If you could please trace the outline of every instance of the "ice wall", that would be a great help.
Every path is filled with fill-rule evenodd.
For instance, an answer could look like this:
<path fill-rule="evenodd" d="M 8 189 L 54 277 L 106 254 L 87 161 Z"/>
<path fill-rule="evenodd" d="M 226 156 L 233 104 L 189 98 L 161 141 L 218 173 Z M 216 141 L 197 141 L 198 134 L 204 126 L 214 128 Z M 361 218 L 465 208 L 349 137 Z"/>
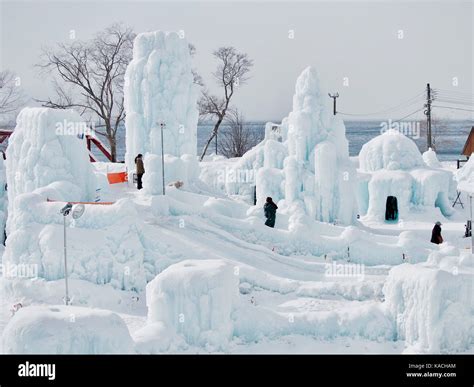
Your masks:
<path fill-rule="evenodd" d="M 63 238 L 63 217 L 59 211 L 67 201 L 95 201 L 96 178 L 90 162 L 85 140 L 80 134 L 83 124 L 80 116 L 71 110 L 58 110 L 42 108 L 26 108 L 20 113 L 14 133 L 11 137 L 7 151 L 8 214 L 6 247 L 1 263 L 9 265 L 30 265 L 38 277 L 50 280 L 64 279 Z M 137 211 L 128 199 L 122 199 L 111 205 L 97 205 L 87 204 L 84 215 L 78 221 L 67 217 L 69 264 L 68 269 L 70 277 L 101 284 L 109 283 L 119 289 L 140 290 L 145 288 L 144 252 L 139 233 Z M 47 199 L 55 200 L 48 203 Z"/>
<path fill-rule="evenodd" d="M 79 115 L 72 110 L 60 110 L 45 108 L 25 108 L 19 114 L 14 132 L 10 138 L 6 154 L 6 164 L 8 191 L 9 211 L 10 215 L 7 226 L 7 231 L 17 229 L 11 226 L 11 220 L 16 218 L 14 207 L 15 200 L 21 195 L 34 192 L 53 200 L 78 201 L 87 201 L 95 199 L 96 179 L 89 158 L 84 136 L 85 124 Z"/>
<path fill-rule="evenodd" d="M 149 324 L 161 323 L 173 332 L 182 335 L 189 344 L 198 345 L 214 346 L 218 348 L 224 347 L 232 336 L 233 332 L 232 312 L 239 298 L 239 278 L 236 274 L 232 265 L 222 260 L 186 260 L 167 268 L 147 285 L 146 292 Z"/>
<path fill-rule="evenodd" d="M 135 170 L 134 157 L 140 153 L 144 155 L 147 153 L 161 155 L 161 123 L 165 124 L 163 135 L 164 153 L 180 158 L 184 154 L 196 155 L 198 117 L 197 102 L 198 89 L 193 80 L 188 42 L 176 33 L 171 32 L 155 31 L 140 34 L 135 38 L 133 52 L 133 59 L 128 66 L 125 77 L 126 143 L 126 151 L 125 160 L 129 173 Z"/>
<path fill-rule="evenodd" d="M 445 257 L 437 265 L 433 265 L 433 259 L 429 259 L 431 264 L 422 263 L 414 265 L 410 264 L 399 265 L 391 269 L 383 290 L 385 295 L 387 310 L 396 323 L 397 339 L 406 341 L 410 351 L 434 353 L 451 353 L 469 348 L 472 340 L 473 319 L 474 307 L 472 295 L 473 271 L 468 262 L 473 258 L 462 257 Z"/>

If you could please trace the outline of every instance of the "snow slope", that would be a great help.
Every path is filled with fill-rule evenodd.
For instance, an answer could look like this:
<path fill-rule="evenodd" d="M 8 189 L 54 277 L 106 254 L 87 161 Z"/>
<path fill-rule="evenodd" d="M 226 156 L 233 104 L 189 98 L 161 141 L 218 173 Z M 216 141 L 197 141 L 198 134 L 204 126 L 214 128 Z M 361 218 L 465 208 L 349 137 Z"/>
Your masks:
<path fill-rule="evenodd" d="M 169 188 L 165 197 L 138 193 L 123 186 L 112 188 L 108 199 L 123 198 L 139 225 L 139 239 L 142 247 L 147 289 L 125 290 L 110 285 L 101 285 L 90 276 L 95 270 L 85 271 L 82 280 L 74 279 L 69 288 L 75 304 L 90 308 L 98 307 L 116 311 L 127 324 L 134 343 L 134 351 L 139 353 L 190 352 L 247 352 L 267 350 L 302 351 L 318 352 L 323 348 L 338 352 L 352 351 L 399 352 L 404 351 L 405 341 L 411 350 L 426 351 L 425 347 L 413 345 L 416 336 L 403 335 L 393 308 L 402 306 L 384 286 L 391 266 L 404 268 L 402 252 L 407 250 L 406 260 L 414 263 L 427 257 L 433 251 L 449 251 L 451 256 L 460 255 L 454 238 L 447 236 L 447 245 L 440 247 L 422 242 L 418 232 L 375 233 L 360 226 L 349 228 L 322 223 L 306 218 L 304 227 L 295 228 L 290 216 L 278 215 L 276 229 L 265 228 L 259 209 L 230 199 L 213 197 L 197 190 Z M 63 282 L 60 278 L 47 281 L 3 278 L 1 282 L 6 308 L 19 301 L 23 302 L 26 311 L 31 305 L 60 303 L 63 296 Z M 79 233 L 82 228 L 93 227 L 109 238 L 117 232 L 107 227 L 106 219 L 113 224 L 110 214 L 94 217 L 94 211 L 87 217 L 88 208 L 74 231 Z M 455 351 L 470 350 L 469 341 L 450 340 L 449 346 L 439 346 L 439 351 Z M 5 308 L 0 330 L 11 318 Z M 420 288 L 416 284 L 417 276 L 413 276 L 411 288 Z M 73 244 L 90 238 L 81 236 Z M 95 293 L 107 291 L 103 298 Z M 345 243 L 351 244 L 348 256 Z M 146 297 L 148 310 L 142 305 Z M 425 302 L 420 294 L 420 305 Z"/>

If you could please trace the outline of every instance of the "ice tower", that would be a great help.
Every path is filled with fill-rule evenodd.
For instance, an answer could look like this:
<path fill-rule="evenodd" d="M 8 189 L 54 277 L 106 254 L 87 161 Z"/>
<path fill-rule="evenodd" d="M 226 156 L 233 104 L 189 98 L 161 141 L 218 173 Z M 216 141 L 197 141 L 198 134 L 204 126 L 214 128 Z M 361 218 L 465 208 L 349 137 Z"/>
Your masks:
<path fill-rule="evenodd" d="M 345 134 L 345 127 L 341 119 L 332 115 L 326 93 L 322 91 L 317 72 L 313 67 L 307 67 L 297 79 L 292 110 L 287 119 L 283 120 L 281 132 L 286 141 L 282 144 L 272 139 L 266 138 L 264 148 L 264 166 L 258 170 L 256 182 L 258 204 L 262 203 L 266 196 L 276 196 L 276 200 L 283 200 L 283 208 L 290 208 L 291 212 L 302 211 L 320 221 L 349 224 L 354 221 L 356 213 L 356 201 L 354 196 L 355 180 L 355 171 L 349 159 L 348 144 Z M 286 158 L 279 157 L 286 152 Z M 276 156 L 280 160 L 274 160 Z"/>
<path fill-rule="evenodd" d="M 178 158 L 184 155 L 196 156 L 197 136 L 197 122 L 198 118 L 197 101 L 198 91 L 193 79 L 188 43 L 176 33 L 159 31 L 138 34 L 135 38 L 133 52 L 133 59 L 128 66 L 125 77 L 126 143 L 126 151 L 125 160 L 129 173 L 135 170 L 134 157 L 140 153 L 144 155 L 146 164 L 146 153 L 153 155 L 161 155 L 161 124 L 165 124 L 163 133 L 164 153 Z M 152 162 L 151 168 L 161 170 L 156 162 Z M 161 158 L 151 158 L 161 164 Z"/>

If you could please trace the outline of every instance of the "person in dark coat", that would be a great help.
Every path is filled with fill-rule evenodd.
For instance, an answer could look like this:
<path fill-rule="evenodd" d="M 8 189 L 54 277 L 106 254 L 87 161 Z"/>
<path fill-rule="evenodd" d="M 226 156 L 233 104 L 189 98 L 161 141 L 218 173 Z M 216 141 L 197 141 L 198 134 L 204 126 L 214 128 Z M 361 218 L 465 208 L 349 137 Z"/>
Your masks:
<path fill-rule="evenodd" d="M 142 183 L 142 179 L 143 175 L 145 172 L 143 160 L 143 156 L 142 154 L 138 154 L 135 159 L 136 168 L 137 182 L 137 189 L 139 190 L 143 188 Z"/>
<path fill-rule="evenodd" d="M 265 225 L 272 228 L 274 227 L 276 218 L 276 211 L 278 208 L 276 204 L 273 201 L 271 197 L 267 197 L 266 202 L 264 206 L 264 214 L 267 220 L 266 219 Z"/>
<path fill-rule="evenodd" d="M 440 244 L 443 243 L 443 239 L 441 235 L 441 222 L 438 221 L 433 228 L 432 233 L 431 242 L 436 244 Z"/>

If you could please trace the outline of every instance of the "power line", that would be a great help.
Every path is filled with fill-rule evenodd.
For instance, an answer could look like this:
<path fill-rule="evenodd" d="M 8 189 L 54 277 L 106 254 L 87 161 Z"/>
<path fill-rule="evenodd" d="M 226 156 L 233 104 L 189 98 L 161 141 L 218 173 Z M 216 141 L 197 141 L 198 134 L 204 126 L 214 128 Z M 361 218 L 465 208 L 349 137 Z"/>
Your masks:
<path fill-rule="evenodd" d="M 413 115 L 414 114 L 423 110 L 423 108 L 421 108 L 417 110 L 399 119 L 395 121 L 391 121 L 394 122 L 399 122 Z"/>
<path fill-rule="evenodd" d="M 453 107 L 441 106 L 437 105 L 433 105 L 433 107 L 442 108 L 458 110 L 460 110 L 474 112 L 474 110 L 468 109 L 459 108 Z"/>
<path fill-rule="evenodd" d="M 474 98 L 474 95 L 473 95 L 469 93 L 456 92 L 440 91 L 439 89 L 435 89 L 432 91 L 436 94 L 445 95 L 454 96 L 458 98 L 465 98 L 470 99 Z"/>
<path fill-rule="evenodd" d="M 435 88 L 433 91 L 438 92 L 455 94 L 459 95 L 463 95 L 467 96 L 474 97 L 474 93 L 458 91 L 456 90 L 451 90 Z"/>
<path fill-rule="evenodd" d="M 409 99 L 394 106 L 383 110 L 371 113 L 367 113 L 363 114 L 359 113 L 346 113 L 338 111 L 339 115 L 340 114 L 351 116 L 362 116 L 375 115 L 397 110 L 402 107 L 406 108 L 414 104 L 417 98 L 418 98 L 426 92 L 424 91 L 410 98 Z"/>
<path fill-rule="evenodd" d="M 442 102 L 450 104 L 454 104 L 470 106 L 474 106 L 474 102 L 469 102 L 453 100 L 449 99 L 441 98 L 435 98 L 436 101 Z"/>
<path fill-rule="evenodd" d="M 442 93 L 443 94 L 435 93 L 434 94 L 435 98 L 444 98 L 459 101 L 469 102 L 473 102 L 474 100 L 474 98 L 462 97 L 450 95 Z"/>

